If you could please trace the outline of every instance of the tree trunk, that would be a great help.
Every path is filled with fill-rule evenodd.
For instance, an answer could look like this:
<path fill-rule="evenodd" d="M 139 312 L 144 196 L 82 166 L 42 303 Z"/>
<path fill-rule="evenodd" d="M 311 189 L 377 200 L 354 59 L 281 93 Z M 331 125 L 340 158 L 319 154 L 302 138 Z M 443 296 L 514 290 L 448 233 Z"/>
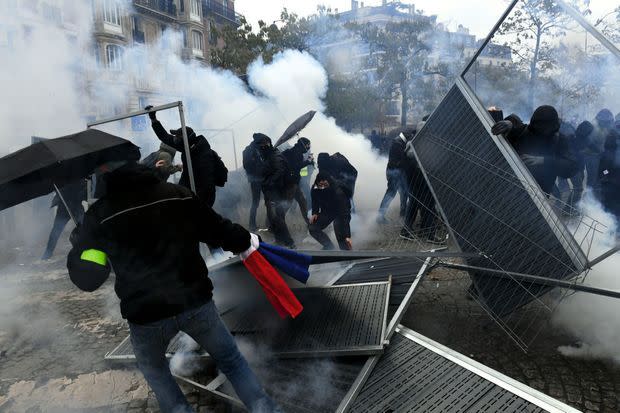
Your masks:
<path fill-rule="evenodd" d="M 406 127 L 407 123 L 408 103 L 408 89 L 406 72 L 404 70 L 401 76 L 400 86 L 402 100 L 401 107 L 401 127 Z"/>
<path fill-rule="evenodd" d="M 536 44 L 534 52 L 530 66 L 530 78 L 528 96 L 528 103 L 531 114 L 534 110 L 534 96 L 537 80 L 537 76 L 538 72 L 537 65 L 539 59 L 541 38 L 542 36 L 541 27 L 537 26 Z"/>

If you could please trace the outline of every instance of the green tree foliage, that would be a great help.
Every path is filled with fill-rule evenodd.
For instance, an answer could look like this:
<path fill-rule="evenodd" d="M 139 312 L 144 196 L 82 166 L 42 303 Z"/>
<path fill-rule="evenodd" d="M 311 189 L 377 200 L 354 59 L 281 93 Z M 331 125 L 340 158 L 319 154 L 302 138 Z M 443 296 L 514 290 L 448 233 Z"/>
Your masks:
<path fill-rule="evenodd" d="M 412 82 L 428 72 L 428 62 L 427 58 L 430 48 L 427 40 L 432 30 L 432 25 L 428 19 L 420 18 L 408 22 L 388 23 L 384 28 L 369 24 L 348 26 L 359 35 L 362 40 L 368 44 L 370 50 L 369 65 L 376 67 L 376 72 L 380 88 L 384 91 L 383 95 L 387 100 L 396 94 L 400 94 L 402 100 L 401 115 L 401 125 L 405 126 L 407 122 L 408 109 L 410 100 L 410 90 Z"/>
<path fill-rule="evenodd" d="M 517 63 L 528 72 L 528 101 L 529 109 L 533 111 L 535 94 L 538 88 L 538 80 L 540 75 L 553 69 L 557 63 L 555 50 L 557 41 L 553 40 L 565 35 L 569 26 L 573 24 L 572 18 L 553 0 L 521 0 L 499 29 L 498 35 L 506 38 L 505 44 L 511 47 L 513 53 L 517 58 Z M 585 2 L 581 0 L 574 0 L 570 4 L 579 9 L 585 9 Z"/>
<path fill-rule="evenodd" d="M 326 114 L 335 118 L 338 125 L 348 131 L 357 127 L 363 132 L 365 128 L 368 128 L 382 122 L 384 113 L 383 102 L 377 87 L 362 78 L 331 77 L 329 82 L 329 86 L 325 100 L 326 106 Z"/>

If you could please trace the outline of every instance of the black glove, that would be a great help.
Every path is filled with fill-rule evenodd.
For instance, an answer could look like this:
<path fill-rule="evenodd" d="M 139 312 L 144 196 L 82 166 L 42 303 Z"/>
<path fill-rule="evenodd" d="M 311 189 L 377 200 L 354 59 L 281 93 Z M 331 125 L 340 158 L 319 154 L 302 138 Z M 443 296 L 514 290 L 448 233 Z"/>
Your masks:
<path fill-rule="evenodd" d="M 157 120 L 156 115 L 156 111 L 152 111 L 148 113 L 148 115 L 152 122 Z M 145 107 L 144 110 L 150 111 L 154 107 L 151 105 L 149 105 Z"/>
<path fill-rule="evenodd" d="M 494 124 L 491 130 L 491 132 L 495 135 L 505 134 L 510 132 L 512 130 L 513 126 L 512 122 L 508 120 L 503 120 Z"/>

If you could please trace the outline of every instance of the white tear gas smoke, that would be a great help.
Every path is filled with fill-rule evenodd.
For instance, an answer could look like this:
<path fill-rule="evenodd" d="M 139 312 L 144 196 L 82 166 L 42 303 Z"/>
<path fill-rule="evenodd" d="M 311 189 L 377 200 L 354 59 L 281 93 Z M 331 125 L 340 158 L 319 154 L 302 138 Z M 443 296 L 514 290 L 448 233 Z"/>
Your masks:
<path fill-rule="evenodd" d="M 618 344 L 620 340 L 620 300 L 591 294 L 578 292 L 563 299 L 555 311 L 553 318 L 554 324 L 566 330 L 576 337 L 580 341 L 575 345 L 568 345 L 559 347 L 560 353 L 569 356 L 613 359 L 616 363 L 620 363 L 620 348 Z M 600 222 L 608 228 L 604 236 L 595 238 L 595 243 L 592 250 L 592 256 L 596 257 L 611 249 L 616 244 L 616 229 L 617 223 L 613 217 L 604 211 L 601 205 L 590 193 L 586 195 L 581 205 L 585 213 Z M 585 279 L 585 284 L 612 290 L 620 291 L 620 279 L 617 272 L 620 267 L 620 254 L 616 253 L 599 264 L 594 266 Z"/>
<path fill-rule="evenodd" d="M 190 336 L 181 332 L 181 336 L 179 340 L 179 346 L 177 350 L 174 354 L 169 363 L 170 369 L 174 374 L 184 377 L 191 377 L 202 369 L 202 363 L 200 363 L 200 357 L 197 352 L 200 348 L 199 344 Z"/>

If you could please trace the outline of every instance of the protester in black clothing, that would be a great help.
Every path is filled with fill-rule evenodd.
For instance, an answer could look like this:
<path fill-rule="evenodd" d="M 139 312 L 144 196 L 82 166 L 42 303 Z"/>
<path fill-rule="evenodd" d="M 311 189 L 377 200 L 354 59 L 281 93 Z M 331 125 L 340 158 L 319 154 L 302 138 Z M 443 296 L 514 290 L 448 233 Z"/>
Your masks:
<path fill-rule="evenodd" d="M 382 143 L 381 138 L 377 131 L 373 129 L 369 138 L 369 139 L 371 143 L 371 147 L 376 150 L 379 151 L 381 148 Z"/>
<path fill-rule="evenodd" d="M 568 178 L 559 177 L 557 180 L 558 192 L 557 196 L 568 205 L 569 209 L 576 208 L 581 200 L 584 191 L 585 173 L 585 153 L 591 134 L 595 128 L 589 121 L 585 121 L 578 125 L 577 129 L 573 129 L 570 124 L 563 122 L 559 133 L 568 140 L 571 152 L 575 159 L 577 166 L 575 174 Z M 564 199 L 563 194 L 567 192 L 570 194 L 568 199 Z M 571 184 L 572 188 L 571 190 L 568 184 L 569 180 Z"/>
<path fill-rule="evenodd" d="M 604 146 L 608 136 L 615 128 L 614 117 L 611 111 L 607 109 L 602 109 L 597 114 L 593 122 L 594 130 L 590 135 L 590 140 L 585 152 L 585 156 L 587 176 L 587 186 L 593 189 L 596 196 L 600 196 L 599 163 L 605 150 Z"/>
<path fill-rule="evenodd" d="M 351 214 L 350 199 L 334 180 L 331 176 L 323 172 L 319 172 L 312 190 L 312 216 L 310 221 L 309 232 L 323 247 L 326 250 L 334 249 L 334 246 L 328 235 L 324 233 L 324 229 L 333 222 L 335 234 L 340 250 L 352 250 L 352 244 L 350 226 Z"/>
<path fill-rule="evenodd" d="M 257 210 L 260 202 L 265 165 L 265 162 L 261 155 L 258 142 L 265 138 L 269 139 L 266 135 L 259 133 L 255 133 L 253 136 L 253 141 L 243 150 L 243 166 L 247 176 L 247 178 L 251 188 L 252 202 L 250 209 L 249 224 L 250 231 L 257 230 L 256 218 Z"/>
<path fill-rule="evenodd" d="M 46 260 L 50 259 L 53 254 L 59 239 L 66 225 L 71 219 L 69 212 L 57 193 L 53 198 L 51 204 L 52 209 L 55 205 L 57 208 L 52 229 L 50 233 L 45 251 L 41 259 Z M 59 189 L 68 207 L 76 220 L 78 224 L 82 221 L 84 213 L 82 202 L 87 199 L 87 185 L 85 180 L 82 179 L 67 185 Z"/>
<path fill-rule="evenodd" d="M 405 165 L 405 147 L 407 142 L 405 136 L 400 132 L 392 141 L 389 153 L 386 171 L 387 183 L 387 189 L 379 207 L 378 221 L 385 222 L 386 220 L 385 216 L 390 204 L 398 192 L 400 201 L 400 216 L 404 217 L 406 212 L 407 204 L 407 184 L 404 167 Z"/>
<path fill-rule="evenodd" d="M 579 166 L 574 154 L 572 154 L 569 143 L 565 137 L 559 135 L 560 121 L 557 111 L 551 106 L 541 106 L 535 110 L 529 125 L 514 123 L 508 119 L 498 123 L 491 129 L 494 134 L 507 133 L 507 138 L 542 190 L 548 194 L 552 192 L 557 176 L 567 178 L 573 176 L 577 171 Z"/>
<path fill-rule="evenodd" d="M 408 240 L 417 241 L 421 241 L 438 244 L 444 243 L 446 239 L 442 239 L 437 236 L 437 222 L 434 199 L 414 154 L 412 140 L 416 133 L 415 129 L 407 129 L 402 132 L 408 142 L 405 150 L 406 156 L 404 166 L 405 175 L 408 186 L 407 192 L 408 196 L 407 203 L 407 208 L 404 221 L 404 225 L 400 233 L 400 237 Z M 420 218 L 417 231 L 414 226 L 418 213 Z"/>
<path fill-rule="evenodd" d="M 600 166 L 599 174 L 601 185 L 601 201 L 605 209 L 616 217 L 620 223 L 620 144 L 620 134 L 612 131 L 608 136 L 604 145 L 604 151 L 600 161 Z"/>
<path fill-rule="evenodd" d="M 301 215 L 306 224 L 309 224 L 307 201 L 303 191 L 300 187 L 301 171 L 305 167 L 313 164 L 313 159 L 310 151 L 311 147 L 311 143 L 309 139 L 301 137 L 293 147 L 281 152 L 288 164 L 289 174 L 287 185 L 294 194 L 294 197 L 300 208 Z"/>
<path fill-rule="evenodd" d="M 182 186 L 162 182 L 151 168 L 135 164 L 124 166 L 106 175 L 107 193 L 87 211 L 82 225 L 71 234 L 73 247 L 68 256 L 67 265 L 72 282 L 82 290 L 94 291 L 107 280 L 113 261 L 115 276 L 115 290 L 120 300 L 121 315 L 129 321 L 131 340 L 138 365 L 156 396 L 162 412 L 193 412 L 171 373 L 165 355 L 169 341 L 180 331 L 184 331 L 197 341 L 227 376 L 249 411 L 274 412 L 279 411 L 263 390 L 218 314 L 212 299 L 213 285 L 208 277 L 208 271 L 199 251 L 200 241 L 242 255 L 258 245 L 258 237 L 218 215 L 209 205 Z"/>
<path fill-rule="evenodd" d="M 352 200 L 354 195 L 356 182 L 358 174 L 357 170 L 348 160 L 345 156 L 338 152 L 337 152 L 330 156 L 328 153 L 319 153 L 317 160 L 317 165 L 320 173 L 324 173 L 332 177 L 334 181 L 347 196 Z"/>
<path fill-rule="evenodd" d="M 261 134 L 261 136 L 255 141 L 259 148 L 260 154 L 265 163 L 263 174 L 262 188 L 267 208 L 267 213 L 269 222 L 277 243 L 289 248 L 294 249 L 295 245 L 285 220 L 286 214 L 290 205 L 290 201 L 293 197 L 294 193 L 288 184 L 289 172 L 288 165 L 283 155 L 278 149 L 273 147 L 271 140 L 268 136 Z"/>
<path fill-rule="evenodd" d="M 196 194 L 210 206 L 214 205 L 216 193 L 216 186 L 224 186 L 227 178 L 227 170 L 217 153 L 212 150 L 205 137 L 201 135 L 196 135 L 192 128 L 186 126 L 186 130 L 190 148 L 191 159 L 196 188 Z M 167 132 L 161 123 L 156 117 L 156 112 L 149 112 L 149 116 L 152 122 L 152 128 L 157 136 L 162 142 L 178 151 L 182 153 L 182 162 L 184 166 L 179 184 L 190 189 L 190 181 L 185 150 L 183 141 L 181 128 Z M 144 110 L 150 110 L 152 107 L 147 106 Z"/>

